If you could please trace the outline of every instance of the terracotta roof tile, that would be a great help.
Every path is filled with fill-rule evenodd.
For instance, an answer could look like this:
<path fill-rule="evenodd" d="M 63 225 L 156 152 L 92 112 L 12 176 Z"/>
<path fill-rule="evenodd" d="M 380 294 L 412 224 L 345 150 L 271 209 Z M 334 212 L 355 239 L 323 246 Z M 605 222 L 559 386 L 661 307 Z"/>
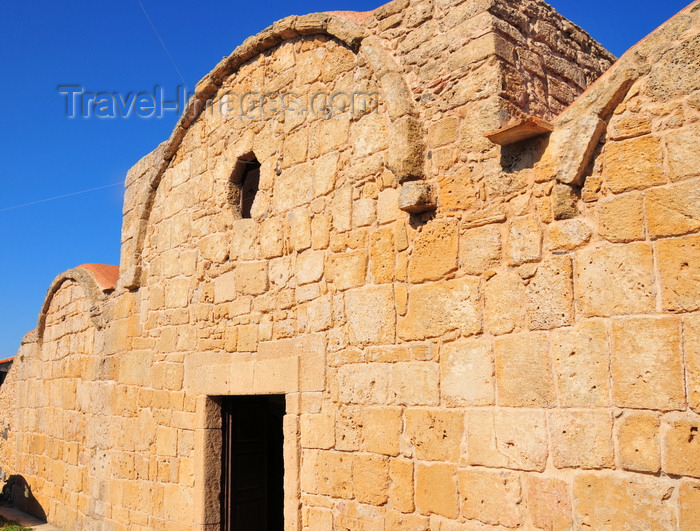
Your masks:
<path fill-rule="evenodd" d="M 113 265 L 88 263 L 78 266 L 78 268 L 84 269 L 90 272 L 94 276 L 96 281 L 102 289 L 104 291 L 109 290 L 113 290 L 116 286 L 119 276 L 119 266 Z"/>

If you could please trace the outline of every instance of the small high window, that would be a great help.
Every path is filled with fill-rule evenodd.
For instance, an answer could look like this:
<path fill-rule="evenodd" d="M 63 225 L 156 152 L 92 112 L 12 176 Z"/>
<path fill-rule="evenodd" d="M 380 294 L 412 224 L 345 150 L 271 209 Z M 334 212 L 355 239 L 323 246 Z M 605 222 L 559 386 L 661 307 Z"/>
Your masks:
<path fill-rule="evenodd" d="M 251 210 L 254 200 L 259 188 L 260 174 L 260 163 L 254 158 L 251 160 L 242 160 L 243 168 L 240 180 L 238 184 L 240 191 L 240 210 L 242 218 L 251 218 Z"/>

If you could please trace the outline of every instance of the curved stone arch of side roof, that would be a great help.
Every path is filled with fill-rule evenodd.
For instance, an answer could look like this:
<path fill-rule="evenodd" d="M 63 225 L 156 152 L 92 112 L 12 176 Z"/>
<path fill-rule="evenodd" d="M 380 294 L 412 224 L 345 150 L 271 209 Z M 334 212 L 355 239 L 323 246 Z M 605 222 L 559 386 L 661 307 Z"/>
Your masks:
<path fill-rule="evenodd" d="M 150 214 L 161 179 L 179 148 L 190 126 L 197 120 L 205 106 L 205 102 L 215 96 L 226 79 L 237 71 L 243 64 L 266 51 L 294 38 L 317 35 L 327 35 L 340 41 L 357 54 L 363 54 L 370 68 L 378 78 L 384 97 L 385 110 L 389 120 L 392 142 L 387 166 L 400 183 L 423 178 L 424 150 L 422 130 L 407 83 L 394 59 L 384 46 L 381 38 L 369 34 L 366 29 L 350 21 L 329 13 L 320 13 L 301 16 L 291 16 L 278 21 L 256 35 L 248 38 L 198 83 L 195 92 L 168 140 L 159 146 L 152 154 L 156 159 L 156 166 L 149 177 L 145 192 L 138 207 L 137 226 L 135 233 L 136 242 L 127 252 L 129 261 L 123 269 L 120 286 L 129 289 L 137 289 L 141 284 L 141 255 L 145 241 Z"/>
<path fill-rule="evenodd" d="M 563 112 L 556 119 L 547 150 L 537 168 L 543 178 L 555 179 L 561 183 L 573 186 L 580 186 L 602 134 L 606 131 L 608 122 L 614 110 L 623 100 L 636 81 L 650 72 L 654 64 L 659 61 L 668 50 L 677 47 L 688 40 L 700 38 L 700 0 L 696 0 L 631 48 L 607 71 Z"/>
<path fill-rule="evenodd" d="M 114 290 L 118 274 L 118 266 L 107 266 L 100 264 L 85 264 L 59 274 L 52 282 L 47 292 L 39 314 L 36 330 L 31 333 L 35 335 L 30 339 L 42 343 L 45 329 L 46 320 L 52 300 L 64 283 L 72 281 L 80 285 L 85 293 L 89 306 L 90 318 L 99 330 L 103 327 L 102 310 L 108 294 Z"/>

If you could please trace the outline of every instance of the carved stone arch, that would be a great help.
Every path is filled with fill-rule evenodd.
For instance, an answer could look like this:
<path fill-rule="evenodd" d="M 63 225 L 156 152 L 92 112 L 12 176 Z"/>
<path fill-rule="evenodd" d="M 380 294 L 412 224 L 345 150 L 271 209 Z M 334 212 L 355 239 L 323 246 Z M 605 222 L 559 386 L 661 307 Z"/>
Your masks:
<path fill-rule="evenodd" d="M 89 305 L 90 318 L 99 330 L 104 326 L 102 311 L 107 297 L 115 288 L 119 274 L 119 266 L 99 264 L 84 264 L 60 274 L 54 279 L 48 290 L 39 314 L 35 336 L 39 344 L 43 343 L 46 320 L 51 303 L 55 295 L 65 282 L 74 281 L 82 287 Z"/>
<path fill-rule="evenodd" d="M 252 58 L 288 40 L 303 36 L 327 35 L 340 41 L 357 54 L 362 54 L 375 74 L 383 91 L 385 110 L 388 117 L 392 146 L 387 164 L 400 183 L 423 178 L 424 150 L 422 128 L 407 85 L 397 64 L 380 38 L 370 35 L 366 29 L 337 15 L 326 13 L 320 13 L 301 16 L 293 16 L 280 20 L 258 34 L 247 39 L 228 57 L 224 59 L 196 85 L 195 95 L 189 101 L 186 109 L 169 138 L 152 155 L 153 167 L 148 173 L 140 201 L 136 208 L 133 240 L 123 254 L 121 286 L 128 289 L 137 289 L 141 283 L 141 256 L 145 243 L 150 214 L 161 179 L 179 148 L 189 128 L 199 117 L 206 107 L 206 102 L 214 97 L 226 79 Z"/>

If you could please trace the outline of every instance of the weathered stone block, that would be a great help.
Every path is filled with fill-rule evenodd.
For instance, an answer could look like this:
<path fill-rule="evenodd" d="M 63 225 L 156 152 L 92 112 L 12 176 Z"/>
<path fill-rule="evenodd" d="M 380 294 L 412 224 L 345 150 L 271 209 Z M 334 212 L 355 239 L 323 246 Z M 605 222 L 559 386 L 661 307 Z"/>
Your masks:
<path fill-rule="evenodd" d="M 646 116 L 632 115 L 614 115 L 611 119 L 608 128 L 608 136 L 613 140 L 621 140 L 641 136 L 651 132 L 651 122 Z"/>
<path fill-rule="evenodd" d="M 330 449 L 335 445 L 335 416 L 332 411 L 328 410 L 315 414 L 301 414 L 300 419 L 301 445 L 305 448 Z"/>
<path fill-rule="evenodd" d="M 364 445 L 364 449 L 369 452 L 395 456 L 399 454 L 399 441 L 402 429 L 402 409 L 395 407 L 384 407 L 380 408 L 367 408 L 363 411 L 362 418 L 362 438 Z"/>
<path fill-rule="evenodd" d="M 177 279 L 168 280 L 165 284 L 165 308 L 181 308 L 186 307 L 189 301 L 189 280 L 184 278 L 175 278 Z"/>
<path fill-rule="evenodd" d="M 470 519 L 474 519 L 490 525 L 502 525 L 508 527 L 517 527 L 522 522 L 521 503 L 521 487 L 519 477 L 512 472 L 488 471 L 477 469 L 468 469 L 458 471 L 461 514 Z"/>
<path fill-rule="evenodd" d="M 574 327 L 557 330 L 552 333 L 551 339 L 560 405 L 566 407 L 600 407 L 607 406 L 609 402 L 609 376 L 608 372 L 609 360 L 608 343 L 605 322 L 597 320 L 590 320 L 579 323 Z"/>
<path fill-rule="evenodd" d="M 700 482 L 684 481 L 681 485 L 679 491 L 679 529 L 692 529 L 700 520 Z"/>
<path fill-rule="evenodd" d="M 318 281 L 322 278 L 324 270 L 324 252 L 308 250 L 297 255 L 295 268 L 296 272 L 297 284 L 302 285 Z"/>
<path fill-rule="evenodd" d="M 401 212 L 399 208 L 399 190 L 395 188 L 387 188 L 379 192 L 377 203 L 377 217 L 380 224 L 390 223 L 396 221 L 401 216 Z"/>
<path fill-rule="evenodd" d="M 235 270 L 235 283 L 238 292 L 249 295 L 258 295 L 267 291 L 269 285 L 268 280 L 268 264 L 264 261 L 258 262 L 239 262 Z"/>
<path fill-rule="evenodd" d="M 552 203 L 552 212 L 555 220 L 559 220 L 572 219 L 578 215 L 578 210 L 577 206 L 579 197 L 571 185 L 558 183 L 553 186 L 551 197 Z"/>
<path fill-rule="evenodd" d="M 700 315 L 696 314 L 685 317 L 683 321 L 683 341 L 685 353 L 685 366 L 687 375 L 688 395 L 689 407 L 697 413 L 700 413 Z"/>
<path fill-rule="evenodd" d="M 291 246 L 294 250 L 301 251 L 310 247 L 311 243 L 311 220 L 310 213 L 305 209 L 301 208 L 290 212 L 287 216 L 287 223 L 289 227 L 289 241 Z"/>
<path fill-rule="evenodd" d="M 374 404 L 385 405 L 388 401 L 388 388 L 390 381 L 390 366 L 386 364 L 350 364 L 342 366 L 338 369 L 338 375 L 339 397 L 341 402 L 348 403 Z"/>
<path fill-rule="evenodd" d="M 333 228 L 338 232 L 344 232 L 350 230 L 352 226 L 352 187 L 346 186 L 336 190 L 331 201 L 331 211 L 333 223 Z"/>
<path fill-rule="evenodd" d="M 279 218 L 270 218 L 261 223 L 260 234 L 260 252 L 264 258 L 274 258 L 282 255 L 284 251 L 285 240 L 283 224 Z"/>
<path fill-rule="evenodd" d="M 456 141 L 459 124 L 459 118 L 454 116 L 443 118 L 443 119 L 435 123 L 428 128 L 427 137 L 427 143 L 428 147 L 435 147 L 447 144 Z"/>
<path fill-rule="evenodd" d="M 367 262 L 367 253 L 363 250 L 336 253 L 331 255 L 327 263 L 327 270 L 326 274 L 329 280 L 332 280 L 336 288 L 340 290 L 344 290 L 361 286 L 365 283 Z"/>
<path fill-rule="evenodd" d="M 440 358 L 441 378 L 441 396 L 446 402 L 448 406 L 462 406 L 466 405 L 479 406 L 494 404 L 494 371 L 492 347 L 490 340 L 478 339 L 459 341 L 444 345 Z"/>
<path fill-rule="evenodd" d="M 525 297 L 528 323 L 530 330 L 549 329 L 570 324 L 573 320 L 573 284 L 571 260 L 569 256 L 562 256 L 552 255 L 545 258 L 539 265 L 536 273 L 525 289 Z"/>
<path fill-rule="evenodd" d="M 700 478 L 700 423 L 697 419 L 677 418 L 678 419 L 664 421 L 663 438 L 662 444 L 664 471 L 670 474 Z"/>
<path fill-rule="evenodd" d="M 161 456 L 177 456 L 177 431 L 176 429 L 164 426 L 159 426 L 156 431 L 156 453 Z"/>
<path fill-rule="evenodd" d="M 666 495 L 672 484 L 658 478 L 647 478 L 617 477 L 611 474 L 585 473 L 575 477 L 573 485 L 574 518 L 578 525 L 594 529 L 672 529 L 675 525 L 675 503 L 671 502 Z"/>
<path fill-rule="evenodd" d="M 374 455 L 357 455 L 354 460 L 353 465 L 353 488 L 354 498 L 361 503 L 365 503 L 376 506 L 380 506 L 385 504 L 388 498 L 389 476 L 389 460 L 385 457 Z"/>
<path fill-rule="evenodd" d="M 412 514 L 406 514 L 390 509 L 389 508 L 386 512 L 384 521 L 385 529 L 399 529 L 407 531 L 428 531 L 431 529 L 429 517 Z"/>
<path fill-rule="evenodd" d="M 435 191 L 433 185 L 424 181 L 423 180 L 406 182 L 402 185 L 398 200 L 398 208 L 403 211 L 413 214 L 417 214 L 437 209 L 437 200 Z"/>
<path fill-rule="evenodd" d="M 440 280 L 457 268 L 458 238 L 458 225 L 456 220 L 435 220 L 427 225 L 414 241 L 414 246 L 409 265 L 409 281 L 419 283 L 430 280 Z"/>
<path fill-rule="evenodd" d="M 496 336 L 511 332 L 518 327 L 523 326 L 525 315 L 525 307 L 524 303 L 525 287 L 521 278 L 516 272 L 509 270 L 498 272 L 486 281 L 484 290 L 485 298 L 485 320 L 489 331 Z"/>
<path fill-rule="evenodd" d="M 437 363 L 431 362 L 414 362 L 394 363 L 391 368 L 391 383 L 389 391 L 389 397 L 390 403 L 405 405 L 437 405 L 439 401 L 439 367 Z"/>
<path fill-rule="evenodd" d="M 314 249 L 325 249 L 329 246 L 330 239 L 331 217 L 326 214 L 316 214 L 311 221 L 311 244 Z"/>
<path fill-rule="evenodd" d="M 438 194 L 440 208 L 447 211 L 454 210 L 473 210 L 476 203 L 477 205 L 479 189 L 477 185 L 474 181 L 474 177 L 471 171 L 466 170 L 462 170 L 457 172 L 440 177 Z M 487 140 L 482 137 L 481 140 Z"/>
<path fill-rule="evenodd" d="M 258 257 L 256 255 L 257 242 L 259 234 L 259 225 L 254 219 L 243 219 L 235 220 L 231 231 L 230 252 L 230 258 L 236 260 L 253 260 Z"/>
<path fill-rule="evenodd" d="M 300 128 L 295 132 L 285 137 L 283 144 L 282 159 L 282 163 L 283 169 L 305 161 L 307 153 L 309 138 L 309 132 L 308 128 Z"/>
<path fill-rule="evenodd" d="M 455 479 L 456 466 L 442 463 L 430 464 L 418 463 L 416 467 L 415 484 L 415 501 L 418 511 L 423 515 L 438 514 L 454 519 L 458 514 L 457 483 Z"/>
<path fill-rule="evenodd" d="M 325 155 L 314 161 L 314 193 L 316 197 L 325 195 L 332 191 L 335 184 L 339 157 L 338 153 L 333 152 Z"/>
<path fill-rule="evenodd" d="M 276 212 L 283 212 L 310 202 L 313 198 L 314 168 L 309 164 L 305 163 L 293 166 L 281 172 L 274 181 L 273 202 L 273 207 Z"/>
<path fill-rule="evenodd" d="M 407 409 L 405 413 L 405 433 L 406 443 L 416 458 L 421 460 L 438 461 L 448 461 L 455 462 L 459 459 L 460 447 L 464 425 L 464 414 L 460 411 L 456 411 L 432 409 Z"/>
<path fill-rule="evenodd" d="M 351 405 L 349 406 L 340 406 L 336 412 L 335 439 L 335 449 L 342 451 L 359 451 L 361 447 L 361 431 L 363 426 L 360 406 Z"/>
<path fill-rule="evenodd" d="M 472 278 L 463 278 L 454 280 L 416 286 L 409 289 L 408 309 L 405 316 L 398 318 L 398 336 L 404 340 L 421 340 L 442 335 L 446 332 L 459 329 L 463 335 L 469 335 L 477 333 L 481 330 L 481 314 L 479 299 L 478 279 Z"/>
<path fill-rule="evenodd" d="M 651 135 L 647 135 L 637 138 L 616 142 L 608 142 L 604 149 L 603 177 L 606 184 L 614 193 L 618 193 L 635 189 L 642 189 L 665 183 L 663 171 L 663 160 L 661 143 L 658 137 Z"/>
<path fill-rule="evenodd" d="M 558 468 L 611 468 L 614 464 L 614 458 L 612 436 L 613 421 L 611 412 L 604 410 L 578 411 L 561 410 L 554 410 L 548 413 L 549 428 L 552 444 L 553 465 Z"/>
<path fill-rule="evenodd" d="M 700 151 L 698 147 L 697 139 L 700 134 L 700 129 L 697 124 L 693 124 L 678 130 L 670 132 L 666 137 L 666 144 L 668 152 L 668 161 L 672 180 L 679 180 L 688 176 L 697 174 L 700 167 Z"/>
<path fill-rule="evenodd" d="M 585 221 L 578 219 L 566 219 L 549 224 L 547 232 L 547 245 L 550 250 L 559 250 L 568 251 L 576 249 L 584 245 L 589 242 L 592 232 L 590 225 Z"/>
<path fill-rule="evenodd" d="M 332 528 L 333 524 L 333 514 L 331 510 L 322 508 L 312 507 L 305 507 L 303 511 L 303 517 L 304 527 L 310 531 L 323 531 Z"/>
<path fill-rule="evenodd" d="M 631 193 L 604 199 L 599 202 L 597 208 L 600 236 L 611 242 L 628 242 L 644 239 L 645 235 L 644 216 L 641 192 Z"/>
<path fill-rule="evenodd" d="M 700 230 L 700 183 L 696 180 L 663 187 L 653 188 L 645 192 L 646 215 L 649 229 L 649 233 L 652 238 L 687 234 Z"/>
<path fill-rule="evenodd" d="M 338 498 L 344 498 L 348 499 L 352 497 L 352 470 L 353 456 L 344 453 L 331 451 L 319 451 L 317 458 L 315 473 L 317 477 L 319 493 Z"/>
<path fill-rule="evenodd" d="M 519 265 L 527 262 L 538 261 L 541 257 L 541 240 L 542 236 L 541 232 L 539 219 L 533 215 L 516 218 L 511 222 L 508 231 L 508 245 L 507 252 L 508 260 L 511 265 Z"/>
<path fill-rule="evenodd" d="M 423 131 L 420 122 L 412 116 L 403 116 L 394 121 L 392 130 L 393 136 L 388 154 L 387 165 L 400 183 L 416 179 L 420 179 L 423 175 L 424 153 L 422 138 Z"/>
<path fill-rule="evenodd" d="M 544 470 L 548 454 L 546 418 L 544 411 L 525 409 L 508 408 L 495 410 L 483 409 L 471 409 L 468 414 L 467 427 L 468 431 L 467 444 L 468 451 L 467 462 L 472 465 L 538 471 Z"/>
<path fill-rule="evenodd" d="M 352 223 L 353 227 L 361 227 L 373 224 L 376 220 L 376 201 L 371 198 L 363 198 L 355 200 L 353 203 L 352 216 Z"/>
<path fill-rule="evenodd" d="M 480 275 L 489 269 L 497 267 L 500 263 L 501 259 L 501 224 L 492 224 L 481 227 L 477 227 L 465 230 L 460 237 L 460 242 L 459 261 L 461 270 L 470 275 Z"/>
<path fill-rule="evenodd" d="M 663 310 L 677 312 L 694 311 L 700 309 L 700 234 L 673 239 L 661 240 L 654 243 L 662 288 Z"/>
<path fill-rule="evenodd" d="M 545 333 L 531 332 L 500 337 L 495 339 L 495 361 L 498 404 L 504 406 L 539 407 L 550 407 L 556 404 L 556 397 L 547 337 Z"/>
<path fill-rule="evenodd" d="M 396 314 L 392 286 L 372 286 L 348 291 L 345 295 L 345 313 L 347 317 L 349 338 L 351 344 L 375 344 L 390 343 L 394 341 L 396 322 Z"/>
<path fill-rule="evenodd" d="M 558 529 L 569 529 L 572 525 L 571 502 L 567 482 L 559 479 L 529 475 L 526 480 L 525 490 L 528 510 L 535 526 L 539 529 L 553 530 Z"/>
<path fill-rule="evenodd" d="M 278 258 L 268 261 L 268 272 L 271 289 L 281 289 L 287 286 L 293 271 L 291 257 L 287 256 Z"/>
<path fill-rule="evenodd" d="M 656 473 L 660 468 L 659 431 L 660 424 L 658 416 L 652 413 L 644 412 L 627 412 L 618 422 L 617 432 L 620 466 L 627 470 Z"/>
<path fill-rule="evenodd" d="M 611 359 L 612 393 L 613 400 L 616 406 L 664 410 L 682 409 L 685 405 L 685 396 L 680 346 L 679 320 L 673 317 L 640 317 L 613 322 Z"/>
<path fill-rule="evenodd" d="M 370 271 L 374 279 L 375 283 L 382 283 L 391 282 L 394 276 L 396 257 L 394 243 L 393 229 L 388 227 L 372 233 L 370 240 Z"/>
<path fill-rule="evenodd" d="M 389 474 L 391 483 L 388 490 L 389 498 L 391 504 L 395 509 L 404 513 L 409 513 L 413 512 L 415 508 L 414 501 L 414 465 L 412 460 L 396 458 L 390 460 L 389 469 Z"/>
<path fill-rule="evenodd" d="M 577 309 L 587 316 L 603 316 L 654 312 L 656 291 L 654 284 L 653 261 L 651 249 L 648 244 L 639 243 L 618 247 L 611 247 L 594 250 L 584 250 L 577 254 L 575 264 L 575 283 L 576 289 L 575 298 Z"/>

